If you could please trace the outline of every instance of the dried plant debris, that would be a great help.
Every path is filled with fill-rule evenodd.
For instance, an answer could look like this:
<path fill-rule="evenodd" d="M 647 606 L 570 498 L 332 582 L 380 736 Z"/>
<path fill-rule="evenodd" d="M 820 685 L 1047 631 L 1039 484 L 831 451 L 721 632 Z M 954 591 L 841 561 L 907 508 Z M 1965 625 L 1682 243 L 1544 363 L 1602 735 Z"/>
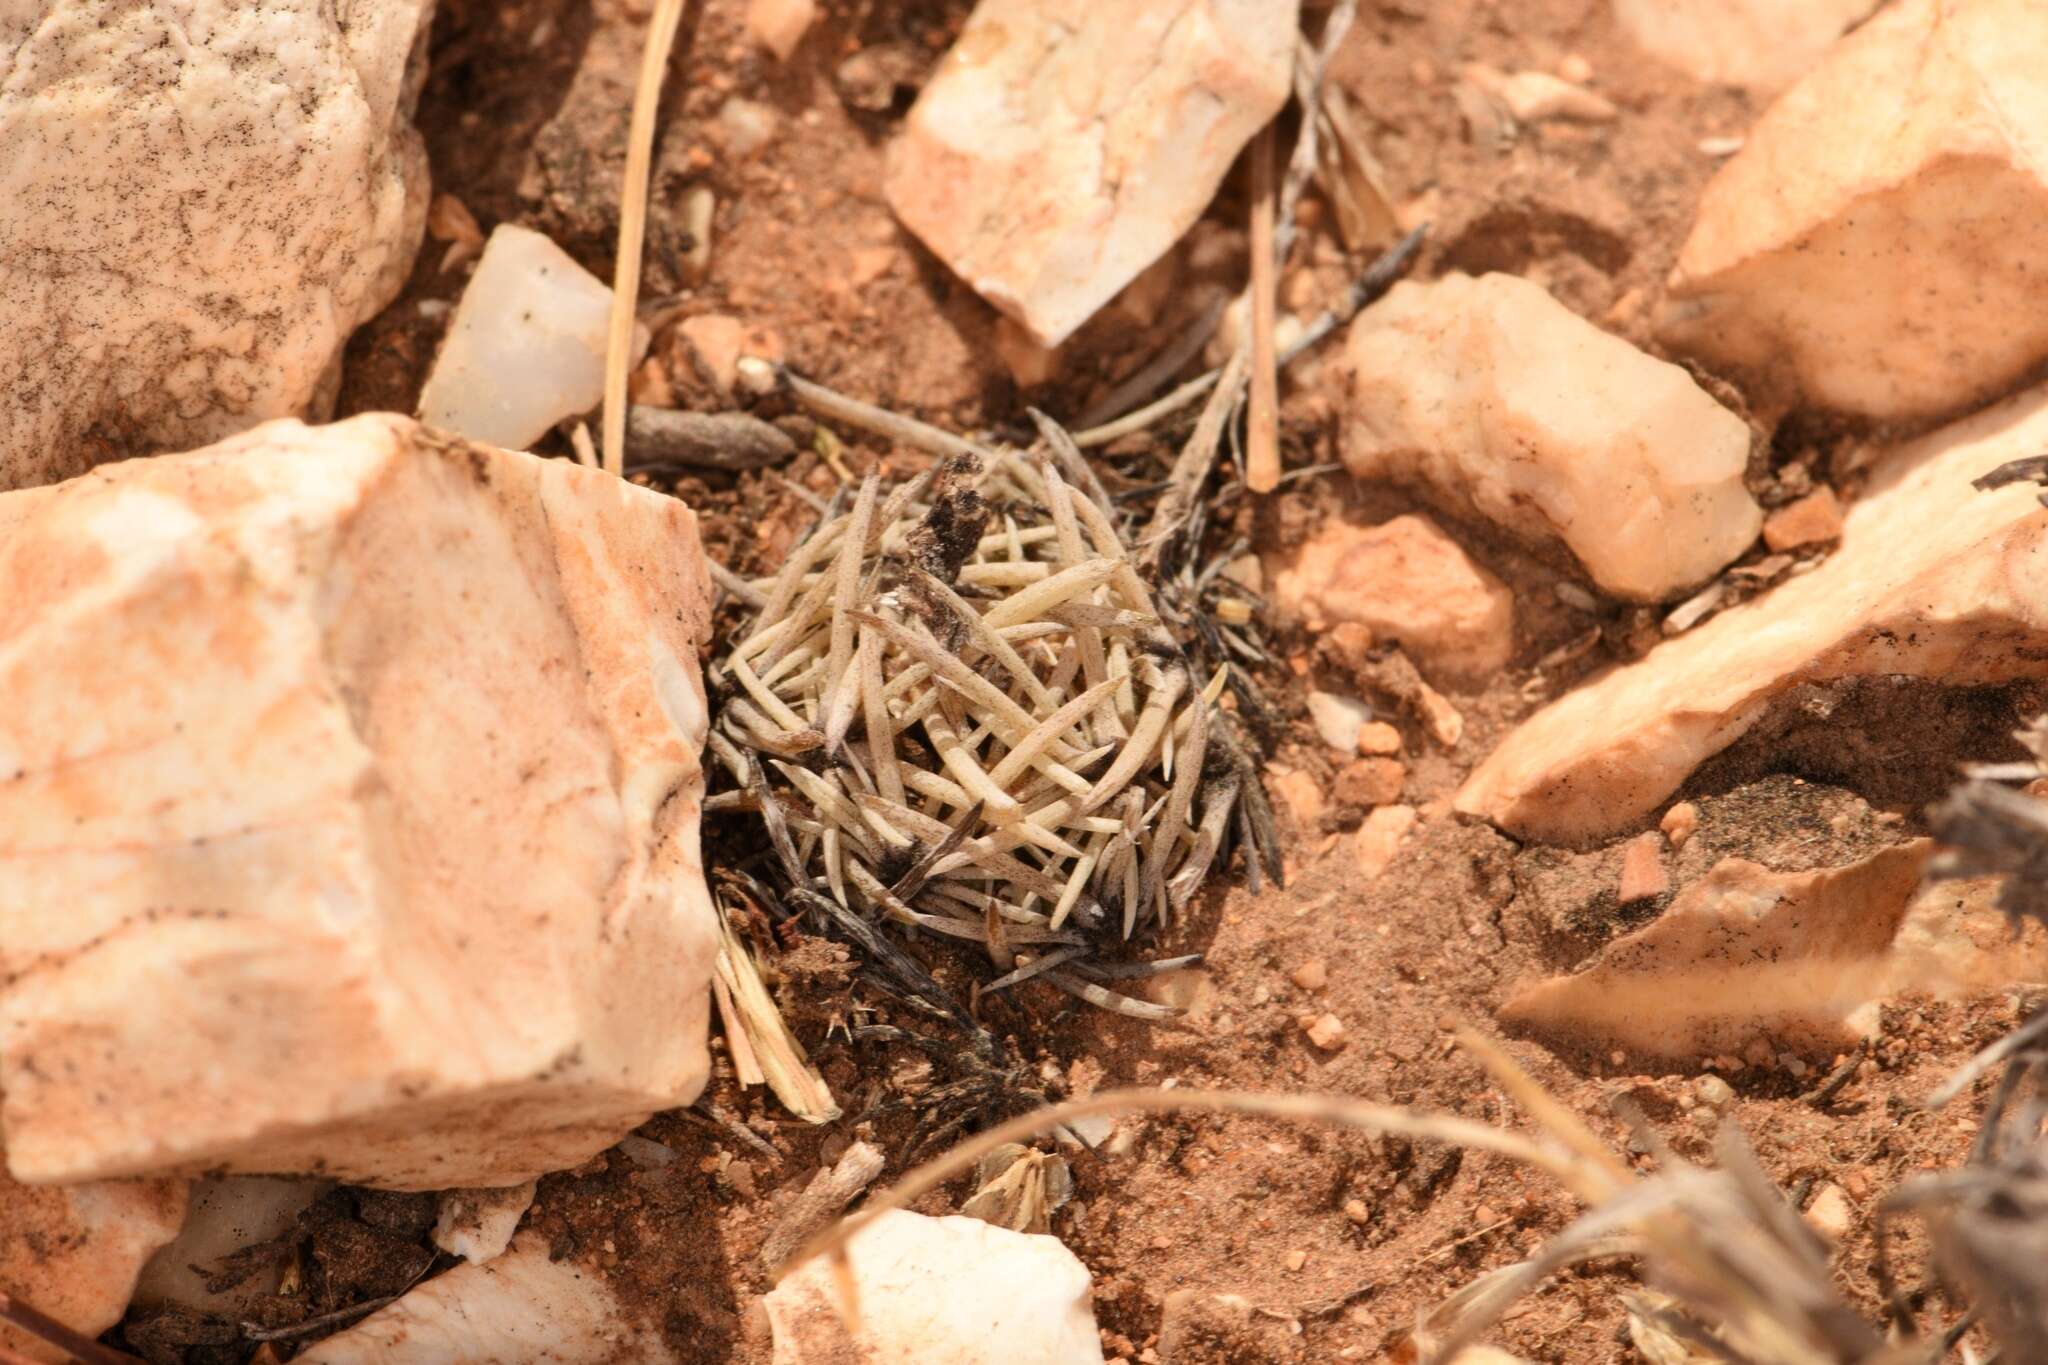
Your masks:
<path fill-rule="evenodd" d="M 962 1213 L 1020 1233 L 1049 1233 L 1052 1216 L 1070 1199 L 1073 1185 L 1065 1159 L 1015 1143 L 1006 1143 L 983 1157 L 976 1169 L 977 1192 L 961 1205 Z"/>
<path fill-rule="evenodd" d="M 1980 1315 L 2007 1358 L 2013 1362 L 2048 1359 L 2048 1103 L 2043 1083 L 2048 1077 L 2048 1008 L 2042 1008 L 2011 1035 L 1983 1050 L 1931 1098 L 1931 1106 L 1947 1105 L 1994 1068 L 2004 1068 L 1991 1093 L 1969 1162 L 1959 1169 L 1909 1180 L 1883 1202 L 1877 1222 L 1880 1278 L 1890 1288 L 1887 1227 L 1901 1216 L 1915 1216 L 1928 1224 L 1940 1270 L 1975 1306 L 1971 1319 Z M 1901 1295 L 1890 1293 L 1895 1318 L 1907 1315 Z"/>
<path fill-rule="evenodd" d="M 2048 780 L 2048 717 L 2039 717 L 2014 735 L 2035 761 L 1975 766 L 1965 771 L 1968 780 L 1954 788 L 1933 813 L 1934 834 L 1947 847 L 1928 870 L 1931 877 L 1943 880 L 2002 875 L 1999 906 L 2017 923 L 2031 917 L 2048 926 L 2048 801 L 2010 784 Z"/>
<path fill-rule="evenodd" d="M 1111 501 L 1060 429 L 1043 421 L 1049 439 L 1032 451 L 987 450 L 948 436 L 949 451 L 927 476 L 885 490 L 873 475 L 834 506 L 773 576 L 744 585 L 762 604 L 710 673 L 721 707 L 710 746 L 739 789 L 711 801 L 711 810 L 749 809 L 767 833 L 788 912 L 856 943 L 873 974 L 927 1012 L 977 1027 L 897 937 L 946 939 L 979 948 L 998 989 L 1032 977 L 1105 1009 L 1148 1021 L 1175 1013 L 1105 985 L 1124 964 L 1097 963 L 1098 949 L 1175 922 L 1239 838 L 1270 850 L 1270 816 L 1219 697 L 1233 681 L 1220 626 L 1206 622 L 1188 650 L 1177 630 L 1214 578 L 1185 573 L 1157 593 L 1137 572 Z"/>

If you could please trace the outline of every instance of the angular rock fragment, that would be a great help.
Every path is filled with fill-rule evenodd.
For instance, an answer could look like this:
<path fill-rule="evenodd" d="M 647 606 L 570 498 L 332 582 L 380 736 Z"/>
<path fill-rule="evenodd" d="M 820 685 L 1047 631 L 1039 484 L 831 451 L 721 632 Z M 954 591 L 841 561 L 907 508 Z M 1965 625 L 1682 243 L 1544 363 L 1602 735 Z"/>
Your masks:
<path fill-rule="evenodd" d="M 1611 594 L 1639 600 L 1661 600 L 1714 574 L 1749 546 L 1761 525 L 1761 512 L 1741 482 L 1751 444 L 1748 426 L 1705 394 L 1679 367 L 1656 360 L 1580 318 L 1530 281 L 1495 273 L 1475 278 L 1456 273 L 1426 284 L 1402 283 L 1352 324 L 1344 356 L 1349 395 L 1341 437 L 1344 462 L 1355 475 L 1415 485 L 1458 513 L 1490 519 L 1528 542 L 1563 544 Z"/>
<path fill-rule="evenodd" d="M 1525 986 L 1502 1007 L 1502 1021 L 1551 1037 L 1683 1063 L 1714 1055 L 1742 1053 L 1756 1042 L 1821 1052 L 1837 1050 L 1875 1032 L 1875 1004 L 1904 990 L 1950 995 L 2005 988 L 2048 972 L 2048 936 L 2037 932 L 2023 944 L 2003 935 L 1988 883 L 1919 887 L 1933 845 L 1922 838 L 1846 866 L 1799 873 L 1777 873 L 1745 859 L 1726 858 L 1681 891 L 1658 920 L 1608 945 L 1585 971 Z"/>
<path fill-rule="evenodd" d="M 544 235 L 509 223 L 495 229 L 456 310 L 446 338 L 420 395 L 419 416 L 429 425 L 510 450 L 525 450 L 558 421 L 592 410 L 602 397 L 612 291 Z"/>
<path fill-rule="evenodd" d="M 763 1300 L 774 1332 L 774 1365 L 827 1365 L 850 1360 L 917 1361 L 932 1365 L 1101 1365 L 1103 1356 L 1091 1306 L 1089 1271 L 1055 1237 L 1015 1233 L 969 1216 L 931 1217 L 896 1209 L 880 1215 L 852 1238 L 848 1259 L 858 1298 L 858 1332 L 848 1329 L 829 1258 L 814 1258 L 787 1275 Z"/>
<path fill-rule="evenodd" d="M 1966 686 L 2048 677 L 2048 515 L 2025 485 L 1978 492 L 1970 480 L 2006 462 L 2048 449 L 2048 388 L 2038 388 L 1993 409 L 1904 446 L 1877 465 L 1864 495 L 1845 515 L 1841 547 L 1821 566 L 1656 647 L 1644 658 L 1562 698 L 1526 721 L 1474 772 L 1456 798 L 1459 810 L 1484 816 L 1519 836 L 1571 843 L 1629 828 L 1669 797 L 1702 761 L 1727 747 L 1764 716 L 1773 701 L 1798 685 L 1897 674 Z"/>
<path fill-rule="evenodd" d="M 1791 84 L 1821 59 L 1838 37 L 1877 7 L 1879 0 L 1702 0 L 1613 0 L 1613 13 L 1622 30 L 1648 54 L 1702 82 L 1739 86 L 1761 94 L 1773 94 Z"/>
<path fill-rule="evenodd" d="M 553 1260 L 546 1240 L 527 1234 L 515 1240 L 512 1249 L 484 1264 L 463 1264 L 412 1289 L 395 1302 L 296 1357 L 304 1365 L 509 1365 L 513 1362 L 553 1365 L 662 1365 L 680 1358 L 663 1340 L 659 1327 L 629 1310 L 598 1272 L 573 1259 Z"/>
<path fill-rule="evenodd" d="M 1244 144 L 1279 111 L 1289 92 L 1297 37 L 1297 0 L 982 0 L 952 50 L 931 77 L 888 153 L 885 192 L 900 220 L 986 300 L 1022 323 L 1043 346 L 1056 346 L 1166 251 L 1198 218 Z"/>
<path fill-rule="evenodd" d="M 1314 633 L 1347 622 L 1368 626 L 1377 638 L 1397 641 L 1424 671 L 1435 676 L 1476 679 L 1505 666 L 1513 650 L 1513 595 L 1499 579 L 1472 560 L 1458 543 L 1427 517 L 1408 514 L 1367 529 L 1342 521 L 1328 523 L 1272 574 L 1275 605 Z"/>
<path fill-rule="evenodd" d="M 2048 9 L 2032 0 L 1901 0 L 1846 38 L 1751 130 L 1744 147 L 1709 184 L 1673 277 L 1662 335 L 1669 344 L 1744 375 L 1761 394 L 1892 420 L 1955 411 L 1994 395 L 2048 356 L 2048 314 L 2015 303 L 2034 296 L 2048 267 L 2048 87 L 2039 76 L 2048 59 Z M 1789 380 L 1797 394 L 1772 393 Z"/>
<path fill-rule="evenodd" d="M 187 1186 L 183 1180 L 93 1182 L 47 1189 L 19 1184 L 0 1172 L 0 1293 L 14 1295 L 37 1310 L 91 1339 L 121 1319 L 143 1266 L 157 1250 L 176 1238 L 186 1210 Z M 71 1356 L 5 1326 L 0 1326 L 0 1347 L 40 1361 L 68 1362 Z"/>
<path fill-rule="evenodd" d="M 342 8 L 309 0 L 254 6 L 232 0 L 134 0 L 118 5 L 58 0 L 0 10 L 0 329 L 0 370 L 9 385 L 0 412 L 0 491 L 72 476 L 98 460 L 202 444 L 275 417 L 325 411 L 337 392 L 341 351 L 351 332 L 394 297 L 411 265 L 427 210 L 427 160 L 411 119 L 432 0 L 374 0 Z"/>
<path fill-rule="evenodd" d="M 511 1183 L 580 1162 L 702 1087 L 714 924 L 696 844 L 705 715 L 696 652 L 707 626 L 708 585 L 693 514 L 680 503 L 572 464 L 468 445 L 383 414 L 316 429 L 282 421 L 195 453 L 126 463 L 65 484 L 0 495 L 0 828 L 0 1083 L 14 1174 L 38 1182 L 169 1171 L 307 1172 L 410 1190 Z"/>
<path fill-rule="evenodd" d="M 504 1253 L 536 1195 L 536 1183 L 531 1181 L 505 1188 L 448 1190 L 441 1194 L 432 1240 L 438 1249 L 473 1263 L 483 1263 Z"/>

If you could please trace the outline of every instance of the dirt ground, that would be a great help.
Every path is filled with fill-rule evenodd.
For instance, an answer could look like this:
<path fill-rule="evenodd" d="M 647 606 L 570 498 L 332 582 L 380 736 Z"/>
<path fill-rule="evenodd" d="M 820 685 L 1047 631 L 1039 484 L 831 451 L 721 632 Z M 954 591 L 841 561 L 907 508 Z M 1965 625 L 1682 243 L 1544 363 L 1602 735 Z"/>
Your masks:
<path fill-rule="evenodd" d="M 1535 850 L 1449 813 L 1441 800 L 1519 717 L 1643 645 L 1649 618 L 1612 603 L 1584 613 L 1553 590 L 1573 572 L 1505 546 L 1484 527 L 1452 525 L 1461 542 L 1517 590 L 1519 655 L 1483 692 L 1453 692 L 1468 733 L 1451 753 L 1402 720 L 1418 828 L 1382 876 L 1363 876 L 1349 834 L 1363 814 L 1334 800 L 1335 765 L 1302 716 L 1308 686 L 1346 687 L 1344 660 L 1280 635 L 1282 666 L 1258 680 L 1292 724 L 1269 760 L 1312 777 L 1324 809 L 1284 810 L 1288 886 L 1251 893 L 1238 863 L 1151 953 L 1202 952 L 1206 967 L 1158 985 L 1190 1010 L 1167 1026 L 1122 1020 L 1035 984 L 993 1000 L 983 1014 L 1055 1097 L 1126 1084 L 1335 1091 L 1519 1126 L 1526 1122 L 1449 1038 L 1458 1020 L 1484 1026 L 1515 982 L 1568 968 L 1661 905 L 1614 906 L 1615 849 Z M 1066 417 L 1149 358 L 1244 271 L 1242 183 L 1234 177 L 1164 280 L 1114 303 L 1029 384 L 1019 383 L 993 312 L 894 223 L 880 192 L 883 145 L 923 75 L 967 17 L 966 0 L 830 0 L 794 58 L 779 65 L 746 41 L 740 0 L 692 4 L 673 64 L 659 149 L 646 291 L 657 340 L 641 397 L 699 408 L 730 404 L 683 343 L 678 323 L 701 313 L 737 317 L 763 348 L 842 391 L 957 429 L 1017 430 L 1029 403 Z M 1540 281 L 1580 313 L 1641 345 L 1713 158 L 1700 141 L 1740 135 L 1760 110 L 1740 92 L 1699 87 L 1636 51 L 1615 31 L 1604 0 L 1385 0 L 1364 5 L 1333 75 L 1362 110 L 1403 218 L 1433 224 L 1418 272 L 1506 270 Z M 1249 1361 L 1394 1359 L 1413 1319 L 1485 1270 L 1524 1257 L 1575 1216 L 1566 1193 L 1504 1160 L 1351 1133 L 1232 1118 L 1125 1119 L 1101 1150 L 1070 1153 L 1076 1191 L 1055 1229 L 1090 1268 L 1109 1355 L 1154 1361 L 1165 1296 L 1188 1287 L 1243 1295 L 1260 1313 L 1208 1359 Z M 880 1103 L 876 1117 L 809 1129 L 720 1069 L 706 1103 L 761 1139 L 749 1144 L 692 1114 L 658 1117 L 642 1133 L 677 1154 L 667 1165 L 612 1154 L 545 1182 L 531 1221 L 560 1251 L 600 1262 L 690 1360 L 766 1361 L 760 1246 L 780 1207 L 855 1136 L 871 1136 L 891 1158 L 885 1182 L 908 1168 L 919 1097 L 948 1078 L 919 1053 L 825 1033 L 846 992 L 830 984 L 803 1038 L 851 1116 Z M 627 0 L 444 0 L 421 110 L 438 190 L 458 196 L 482 224 L 529 223 L 608 278 L 629 93 L 641 40 Z M 1804 740 L 1795 716 L 1696 779 L 1701 849 L 1788 868 L 1830 865 L 1924 831 L 1922 811 L 1960 759 L 1998 757 L 2027 697 L 1906 690 L 1859 697 Z M 1975 1128 L 1968 1106 L 1930 1113 L 1917 1102 L 1970 1051 L 2010 1028 L 2024 1002 L 2011 994 L 1966 1007 L 1901 1000 L 1856 1076 L 1825 1103 L 1805 1098 L 1841 1058 L 1771 1059 L 1724 1073 L 1766 1170 L 1799 1198 L 1833 1181 L 1859 1211 L 1836 1262 L 1843 1285 L 1875 1312 L 1870 1206 L 1902 1176 L 1959 1160 Z M 1619 1148 L 1629 1140 L 1615 1102 L 1633 1100 L 1685 1155 L 1704 1155 L 1714 1126 L 1693 1074 L 1637 1070 L 1630 1060 L 1511 1039 L 1513 1055 Z M 342 409 L 410 408 L 468 267 L 441 270 L 442 244 L 430 240 L 406 294 L 352 343 Z M 1539 124 L 1503 148 L 1469 134 L 1450 87 L 1463 63 L 1552 70 L 1576 54 L 1622 113 L 1612 124 Z M 1535 1361 L 1633 1361 L 1618 1295 L 1637 1282 L 1627 1262 L 1563 1275 L 1516 1309 L 1492 1339 Z M 778 477 L 703 475 L 674 485 L 704 516 L 708 548 L 743 574 L 771 569 L 810 513 Z M 1272 554 L 1337 514 L 1375 520 L 1408 507 L 1400 494 L 1324 473 L 1217 527 L 1212 551 L 1240 536 Z M 1282 297 L 1312 310 L 1358 273 L 1311 192 Z M 1310 360 L 1291 377 L 1282 420 L 1290 466 L 1332 461 L 1336 417 Z M 1755 413 L 1760 438 L 1753 483 L 1771 502 L 1789 463 L 1824 461 L 1842 432 Z M 1914 1306 L 1931 1325 L 1954 1318 L 1910 1233 L 1893 1249 Z M 709 276 L 690 281 L 683 202 L 700 186 L 717 195 Z M 849 467 L 918 467 L 921 458 L 845 434 Z M 1139 440 L 1110 453 L 1134 480 L 1156 472 L 1167 443 Z M 827 493 L 840 476 L 808 450 L 779 475 Z M 926 954 L 961 994 L 984 965 L 935 949 Z M 1318 1049 L 1300 1021 L 1329 1011 L 1345 1022 L 1342 1047 Z M 1870 741 L 1905 720 L 1921 738 L 1905 757 Z M 1596 626 L 1600 640 L 1569 663 L 1537 663 Z M 920 1206 L 950 1213 L 966 1191 L 955 1186 Z M 1293 974 L 1313 961 L 1328 983 L 1305 991 Z"/>

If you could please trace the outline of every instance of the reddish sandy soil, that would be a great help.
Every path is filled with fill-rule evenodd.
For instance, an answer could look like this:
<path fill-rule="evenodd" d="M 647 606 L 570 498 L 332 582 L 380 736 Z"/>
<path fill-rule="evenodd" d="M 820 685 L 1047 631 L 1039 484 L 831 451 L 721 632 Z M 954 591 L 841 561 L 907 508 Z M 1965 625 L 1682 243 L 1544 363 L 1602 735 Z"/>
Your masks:
<path fill-rule="evenodd" d="M 1517 589 L 1518 660 L 1482 693 L 1454 692 L 1469 728 L 1453 753 L 1403 722 L 1418 829 L 1385 874 L 1367 880 L 1352 851 L 1359 809 L 1283 810 L 1289 885 L 1252 894 L 1236 864 L 1179 929 L 1149 949 L 1204 952 L 1207 970 L 1166 984 L 1191 1010 L 1166 1027 L 1118 1019 L 1035 985 L 993 1000 L 984 1015 L 1056 1096 L 1127 1084 L 1336 1091 L 1520 1126 L 1524 1120 L 1448 1035 L 1460 1019 L 1484 1026 L 1518 980 L 1568 968 L 1659 905 L 1614 906 L 1617 850 L 1534 850 L 1435 806 L 1513 723 L 1558 690 L 1631 655 L 1649 623 L 1617 605 L 1581 615 L 1551 591 L 1570 571 L 1508 548 L 1480 527 L 1453 526 L 1475 555 Z M 1046 382 L 1022 388 L 999 352 L 995 314 L 895 225 L 880 195 L 881 148 L 920 76 L 966 18 L 965 0 L 832 0 L 792 61 L 778 66 L 745 42 L 738 0 L 692 4 L 673 66 L 658 160 L 647 291 L 660 373 L 640 378 L 642 396 L 709 408 L 727 402 L 697 370 L 675 324 L 698 313 L 736 316 L 800 370 L 855 395 L 961 429 L 1015 429 L 1028 402 L 1066 416 L 1146 359 L 1244 270 L 1242 185 L 1232 180 L 1162 292 L 1119 302 L 1063 352 Z M 1396 202 L 1435 228 L 1419 271 L 1502 269 L 1541 281 L 1582 314 L 1644 345 L 1666 275 L 1713 162 L 1700 139 L 1741 133 L 1758 111 L 1742 94 L 1701 88 L 1634 51 L 1613 29 L 1604 0 L 1391 0 L 1366 4 L 1333 72 L 1366 116 Z M 1072 1154 L 1076 1193 L 1055 1228 L 1091 1269 L 1109 1354 L 1153 1360 L 1164 1297 L 1185 1287 L 1241 1294 L 1264 1311 L 1212 1360 L 1373 1360 L 1395 1352 L 1414 1317 L 1484 1270 L 1523 1257 L 1575 1216 L 1568 1195 L 1507 1161 L 1348 1132 L 1208 1117 L 1125 1120 L 1104 1151 Z M 872 1136 L 904 1171 L 920 1094 L 947 1078 L 909 1051 L 824 1036 L 847 991 L 825 980 L 799 1026 L 848 1113 L 901 1101 L 869 1122 L 808 1129 L 722 1067 L 708 1102 L 752 1127 L 775 1159 L 691 1118 L 663 1116 L 644 1131 L 681 1154 L 671 1167 L 643 1170 L 618 1153 L 546 1182 L 532 1220 L 564 1254 L 596 1258 L 693 1361 L 766 1361 L 759 1246 L 783 1203 L 856 1134 Z M 632 4 L 445 0 L 422 110 L 437 180 L 484 224 L 531 223 L 606 276 L 637 28 L 616 16 Z M 1788 722 L 1696 781 L 1703 826 L 1679 882 L 1727 852 L 1788 869 L 1840 863 L 1913 833 L 1956 758 L 1996 755 L 2022 698 L 1919 690 L 1858 697 L 1820 732 Z M 1857 1303 L 1876 1305 L 1867 1209 L 1903 1175 L 1957 1161 L 1975 1128 L 1971 1111 L 1927 1112 L 1916 1104 L 1963 1056 L 2009 1027 L 2023 1002 L 2002 997 L 1965 1007 L 1899 1001 L 1863 1070 L 1826 1105 L 1803 1099 L 1837 1059 L 1812 1056 L 1803 1079 L 1776 1061 L 1730 1073 L 1739 1120 L 1772 1176 L 1801 1197 L 1821 1180 L 1843 1185 L 1860 1213 L 1835 1265 Z M 1686 1155 L 1704 1156 L 1710 1135 L 1686 1073 L 1511 1038 L 1513 1055 L 1620 1148 L 1628 1137 L 1614 1104 L 1632 1099 Z M 1553 70 L 1569 53 L 1583 56 L 1622 115 L 1610 125 L 1543 124 L 1501 151 L 1469 140 L 1449 86 L 1464 62 Z M 1518 1308 L 1492 1339 L 1533 1361 L 1632 1361 L 1618 1295 L 1637 1281 L 1628 1262 L 1564 1275 Z M 355 340 L 343 408 L 409 407 L 467 267 L 444 272 L 431 241 L 406 296 Z M 808 513 L 774 478 L 706 475 L 675 487 L 705 514 L 709 547 L 742 573 L 773 567 Z M 1409 504 L 1338 474 L 1309 478 L 1215 533 L 1278 553 L 1332 515 L 1379 519 Z M 1294 727 L 1269 757 L 1331 793 L 1335 765 L 1301 716 L 1307 686 L 1346 687 L 1343 662 L 1278 635 L 1280 666 L 1259 681 Z M 1313 307 L 1357 272 L 1311 192 L 1284 297 Z M 1290 466 L 1332 459 L 1335 413 L 1308 364 L 1289 389 L 1283 423 Z M 909 83 L 878 111 L 851 107 L 840 64 L 863 51 L 888 57 Z M 709 278 L 685 282 L 681 202 L 698 185 L 718 196 Z M 1814 456 L 1823 426 L 1795 421 L 1760 443 L 1753 483 L 1768 501 L 1787 462 Z M 774 136 L 742 157 L 720 112 L 736 96 L 772 111 Z M 1953 1317 L 1911 1235 L 1895 1251 L 1927 1322 Z M 1603 632 L 1592 651 L 1539 679 L 1536 661 L 1595 625 Z M 1907 719 L 1932 736 L 1907 756 L 1881 752 L 1870 738 Z M 921 461 L 846 432 L 851 468 Z M 1329 1011 L 1345 1023 L 1341 1048 L 1314 1047 L 1299 1020 Z M 839 476 L 808 451 L 782 473 L 824 492 Z M 1135 477 L 1154 469 L 1166 444 L 1137 441 L 1120 458 Z M 985 964 L 933 954 L 961 994 Z M 1314 959 L 1328 984 L 1305 992 L 1291 974 Z M 950 1212 L 966 1191 L 955 1186 L 920 1206 Z"/>

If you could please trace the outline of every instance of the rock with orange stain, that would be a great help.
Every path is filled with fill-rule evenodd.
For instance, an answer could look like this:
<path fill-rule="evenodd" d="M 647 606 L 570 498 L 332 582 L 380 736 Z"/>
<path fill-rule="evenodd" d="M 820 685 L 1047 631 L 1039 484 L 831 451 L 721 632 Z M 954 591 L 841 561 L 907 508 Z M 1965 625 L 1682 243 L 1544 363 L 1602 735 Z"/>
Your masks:
<path fill-rule="evenodd" d="M 975 291 L 1018 321 L 1044 346 L 1056 346 L 1169 250 L 1200 216 L 1241 149 L 1278 112 L 1290 93 L 1297 40 L 1297 0 L 981 0 L 953 48 L 927 82 L 887 155 L 885 193 L 898 218 Z"/>
<path fill-rule="evenodd" d="M 501 1185 L 579 1163 L 660 1110 L 691 1101 L 706 1079 L 706 990 L 716 935 L 697 848 L 706 712 L 696 653 L 708 627 L 708 581 L 693 514 L 679 502 L 577 465 L 459 442 L 387 414 L 316 428 L 281 421 L 194 453 L 126 463 L 0 501 L 0 1114 L 15 1175 L 43 1183 L 149 1173 L 307 1171 L 398 1188 Z"/>
<path fill-rule="evenodd" d="M 187 1208 L 187 1183 L 182 1180 L 89 1182 L 59 1187 L 35 1187 L 17 1183 L 0 1170 L 0 1293 L 12 1296 L 90 1339 L 113 1327 L 125 1312 L 143 1266 L 158 1249 L 176 1239 Z M 69 1362 L 72 1355 L 0 1325 L 0 1346 L 38 1361 Z"/>
<path fill-rule="evenodd" d="M 1823 487 L 1773 512 L 1766 518 L 1762 531 L 1766 546 L 1775 552 L 1838 539 L 1842 533 L 1843 515 L 1839 501 L 1831 488 Z"/>
<path fill-rule="evenodd" d="M 1617 904 L 1625 905 L 1663 895 L 1669 888 L 1669 879 L 1662 860 L 1663 836 L 1657 832 L 1649 832 L 1630 841 L 1625 848 L 1616 896 Z"/>

